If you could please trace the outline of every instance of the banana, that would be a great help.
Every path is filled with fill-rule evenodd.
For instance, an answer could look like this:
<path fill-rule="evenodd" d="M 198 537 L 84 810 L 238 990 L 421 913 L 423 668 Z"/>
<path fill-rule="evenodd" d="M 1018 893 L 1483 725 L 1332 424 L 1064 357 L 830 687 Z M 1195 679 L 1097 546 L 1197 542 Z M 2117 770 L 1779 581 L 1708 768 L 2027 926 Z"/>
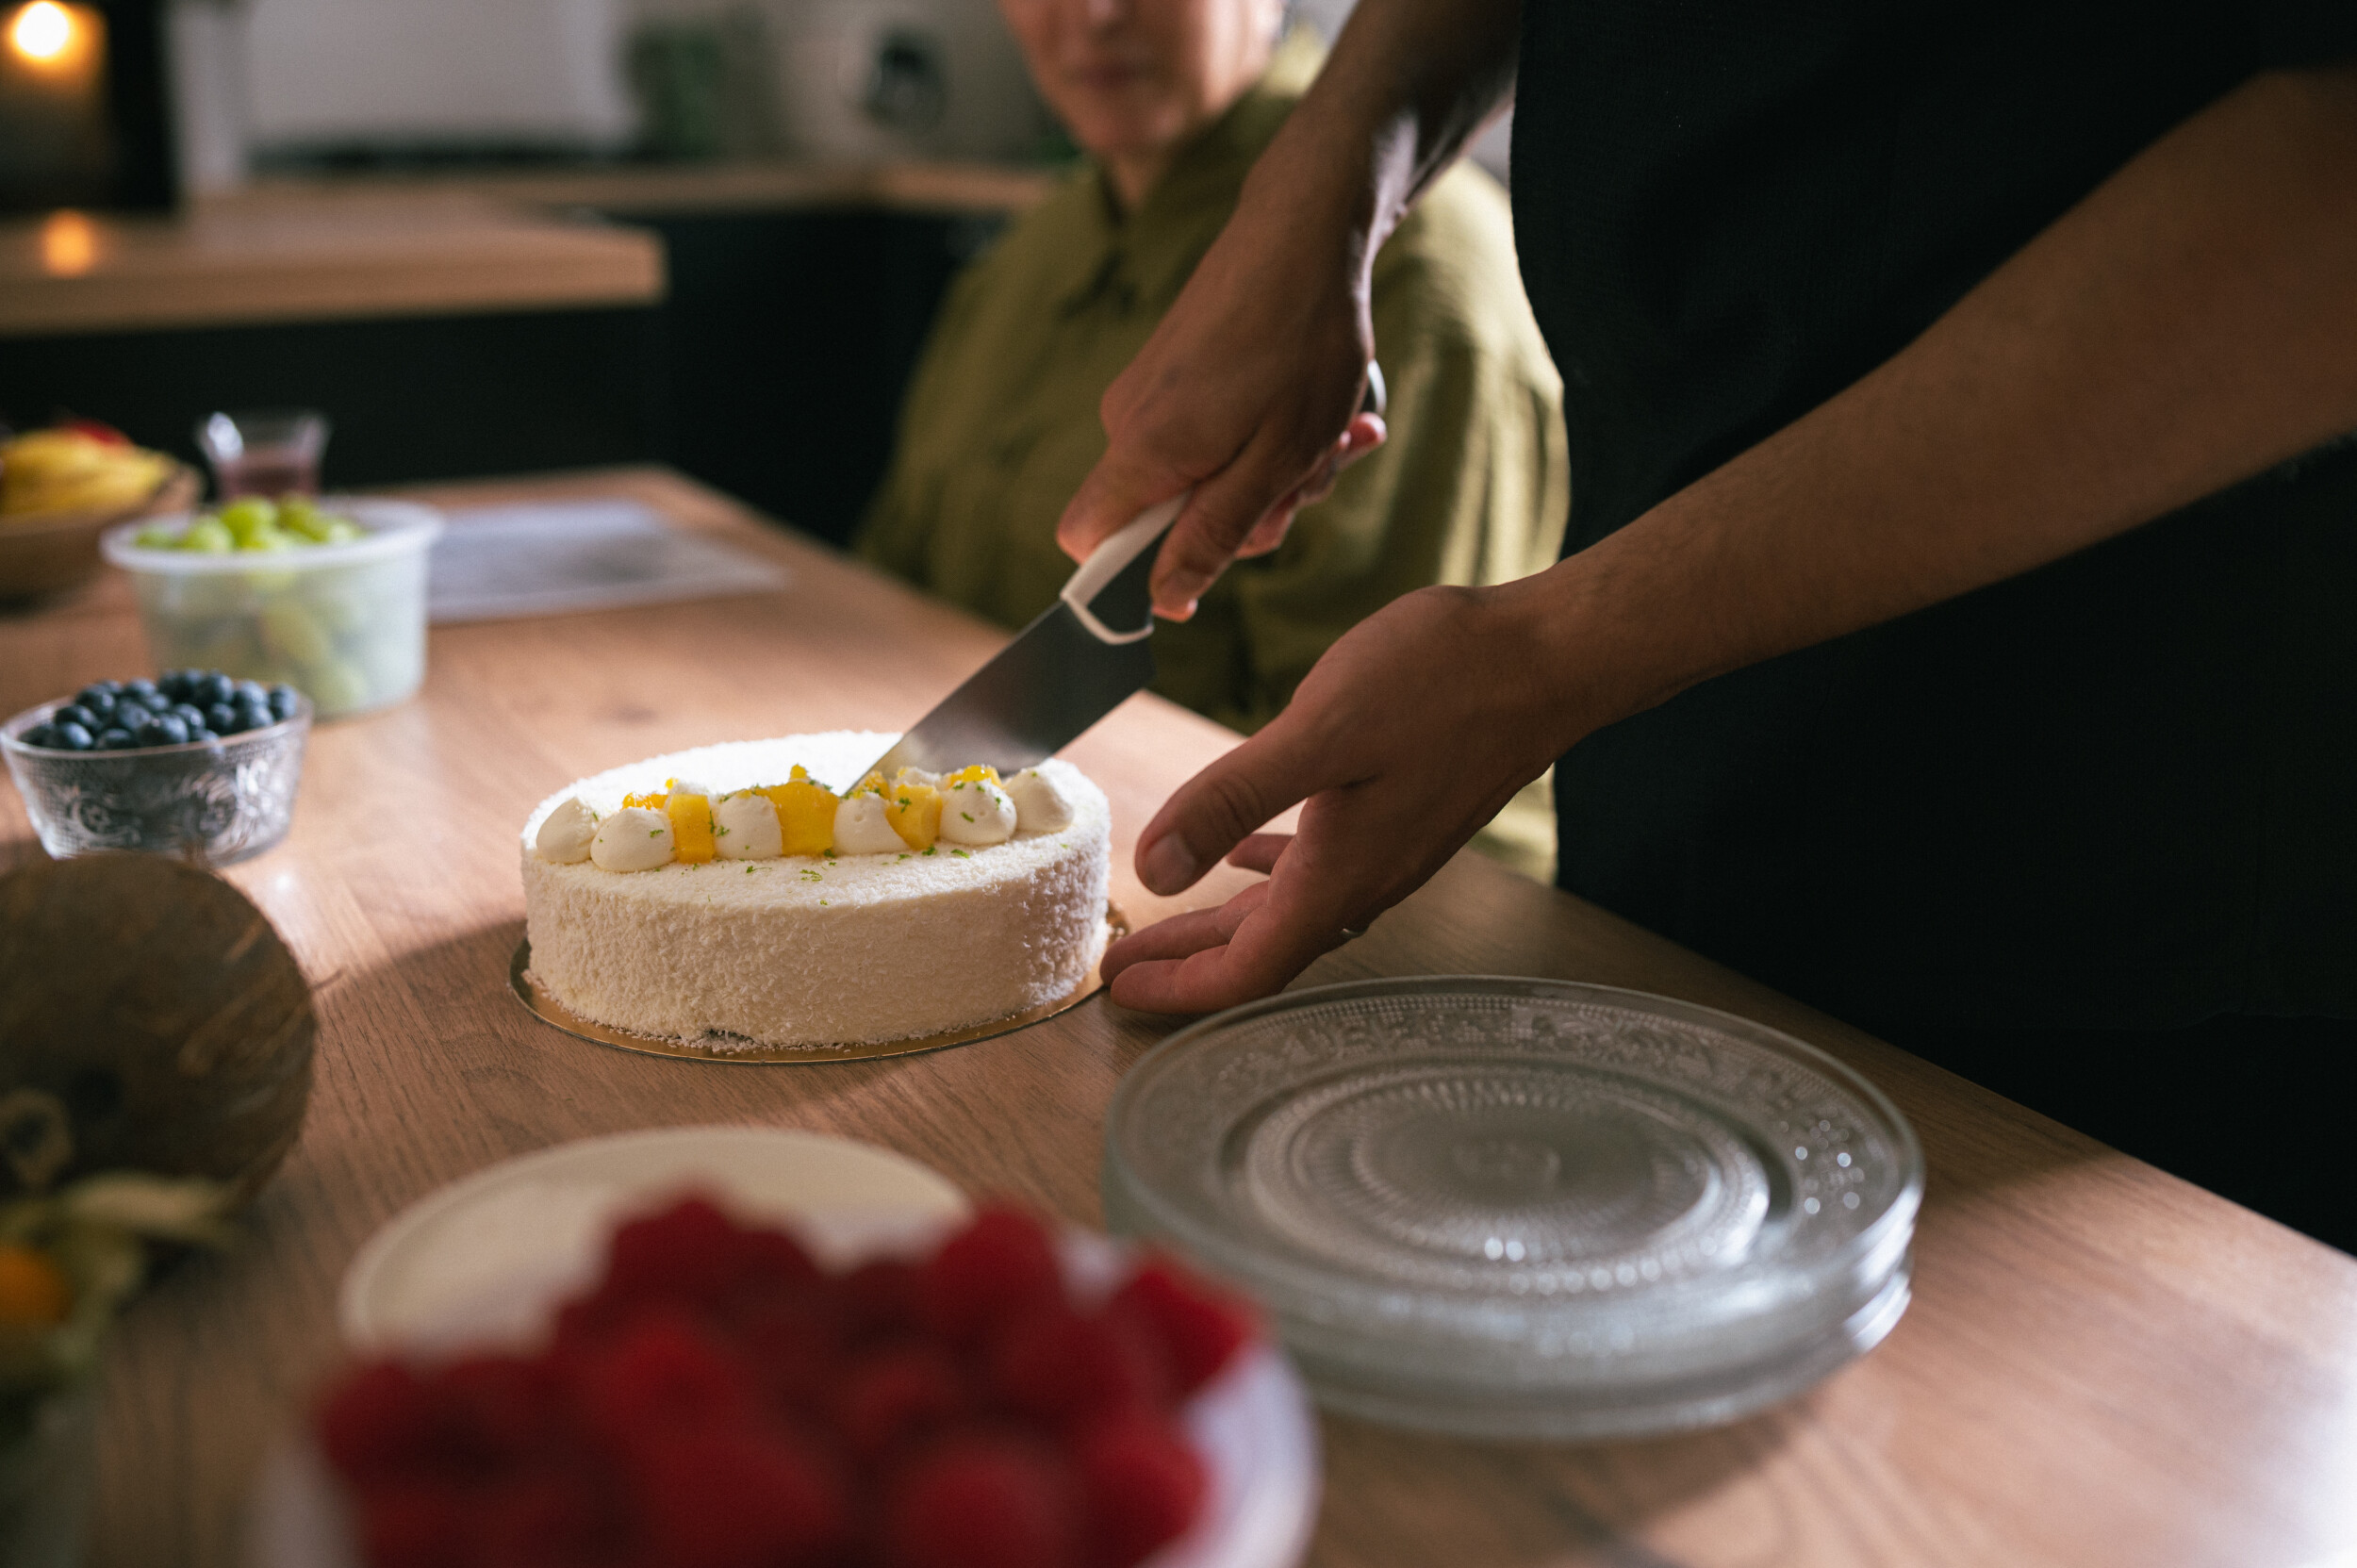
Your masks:
<path fill-rule="evenodd" d="M 162 454 L 94 437 L 74 430 L 37 431 L 0 445 L 0 519 L 19 514 L 94 510 L 127 510 L 149 499 L 170 474 L 173 461 Z"/>

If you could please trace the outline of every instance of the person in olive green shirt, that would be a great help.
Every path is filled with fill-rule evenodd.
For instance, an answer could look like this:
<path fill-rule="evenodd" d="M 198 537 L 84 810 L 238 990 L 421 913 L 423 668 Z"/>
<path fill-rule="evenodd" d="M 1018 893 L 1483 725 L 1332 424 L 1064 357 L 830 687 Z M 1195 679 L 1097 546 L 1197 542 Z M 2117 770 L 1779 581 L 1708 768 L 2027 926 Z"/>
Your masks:
<path fill-rule="evenodd" d="M 952 284 L 904 401 L 896 453 L 855 541 L 865 559 L 1011 628 L 1047 608 L 1075 567 L 1055 542 L 1057 519 L 1105 447 L 1098 399 L 1143 345 L 1231 213 L 1247 171 L 1316 73 L 1324 49 L 1305 29 L 1276 39 L 1279 9 L 1267 0 L 1001 0 L 1045 94 L 1092 157 Z M 1341 474 L 1329 497 L 1303 510 L 1280 548 L 1224 574 L 1189 621 L 1157 623 L 1155 691 L 1246 732 L 1273 718 L 1326 648 L 1359 620 L 1400 594 L 1435 583 L 1493 584 L 1554 564 L 1569 502 L 1559 384 L 1519 286 L 1506 195 L 1485 173 L 1463 166 L 1441 179 L 1386 243 L 1372 272 L 1376 356 L 1388 388 L 1388 440 Z"/>

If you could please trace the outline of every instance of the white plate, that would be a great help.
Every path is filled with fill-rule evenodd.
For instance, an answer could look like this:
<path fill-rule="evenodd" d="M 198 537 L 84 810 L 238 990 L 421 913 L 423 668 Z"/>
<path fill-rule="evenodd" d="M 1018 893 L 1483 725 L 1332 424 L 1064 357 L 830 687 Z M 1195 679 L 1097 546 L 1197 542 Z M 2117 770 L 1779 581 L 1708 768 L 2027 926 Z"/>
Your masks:
<path fill-rule="evenodd" d="M 966 1199 L 946 1179 L 919 1164 L 873 1146 L 805 1131 L 744 1127 L 697 1127 L 632 1132 L 569 1143 L 498 1164 L 424 1197 L 399 1213 L 365 1245 L 344 1274 L 338 1321 L 347 1345 L 357 1354 L 378 1353 L 395 1346 L 512 1341 L 534 1331 L 547 1304 L 592 1285 L 602 1265 L 604 1241 L 618 1219 L 691 1189 L 706 1190 L 747 1219 L 788 1222 L 829 1263 L 849 1244 L 877 1249 L 896 1231 L 920 1235 L 967 1213 Z"/>
<path fill-rule="evenodd" d="M 355 1355 L 529 1340 L 546 1321 L 552 1304 L 594 1283 L 613 1220 L 694 1186 L 709 1192 L 744 1218 L 786 1222 L 832 1268 L 873 1254 L 915 1249 L 969 1211 L 964 1197 L 939 1174 L 894 1153 L 843 1139 L 774 1129 L 693 1128 L 623 1134 L 565 1145 L 489 1167 L 411 1205 L 367 1243 L 345 1275 L 338 1321 Z M 1317 1428 L 1305 1390 L 1283 1353 L 1266 1343 L 1254 1347 L 1188 1404 L 1181 1420 L 1211 1472 L 1210 1494 L 1195 1527 L 1145 1568 L 1292 1568 L 1305 1555 L 1315 1519 L 1322 1473 Z M 288 1442 L 269 1458 L 257 1485 L 247 1556 L 255 1568 L 357 1568 L 336 1486 L 308 1443 Z M 1067 1271 L 1085 1296 L 1120 1277 L 1128 1248 L 1098 1235 L 1070 1232 L 1064 1247 Z"/>

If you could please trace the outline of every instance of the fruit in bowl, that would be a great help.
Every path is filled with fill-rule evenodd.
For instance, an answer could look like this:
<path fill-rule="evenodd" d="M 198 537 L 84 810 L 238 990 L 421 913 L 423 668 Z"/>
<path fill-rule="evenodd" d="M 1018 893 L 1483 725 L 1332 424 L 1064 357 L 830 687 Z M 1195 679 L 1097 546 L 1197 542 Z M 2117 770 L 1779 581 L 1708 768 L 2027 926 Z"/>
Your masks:
<path fill-rule="evenodd" d="M 107 425 L 78 421 L 0 442 L 0 600 L 25 598 L 75 586 L 95 574 L 100 565 L 99 534 L 124 520 L 187 506 L 198 493 L 198 475 L 166 454 L 139 448 Z"/>
<path fill-rule="evenodd" d="M 1059 1240 L 1017 1211 L 986 1208 L 920 1258 L 882 1258 L 829 1273 L 784 1231 L 741 1224 L 708 1200 L 690 1197 L 617 1229 L 600 1282 L 558 1310 L 543 1343 L 529 1349 L 371 1362 L 345 1374 L 319 1404 L 315 1441 L 346 1497 L 359 1559 L 374 1567 L 507 1561 L 506 1544 L 530 1544 L 536 1562 L 876 1565 L 880 1568 L 1120 1568 L 1179 1551 L 1204 1523 L 1217 1479 L 1195 1417 L 1252 1369 L 1258 1329 L 1250 1310 L 1167 1260 Z M 1279 1556 L 1189 1556 L 1189 1561 L 1290 1561 L 1297 1538 Z"/>
<path fill-rule="evenodd" d="M 41 704 L 0 724 L 0 751 L 43 847 L 56 859 L 97 851 L 131 850 L 174 854 L 209 866 L 228 865 L 258 854 L 278 843 L 289 828 L 313 708 L 290 686 L 267 687 L 214 670 L 180 669 L 153 680 L 97 681 L 61 701 Z"/>
<path fill-rule="evenodd" d="M 118 432 L 93 421 L 76 421 L 0 442 L 0 520 L 13 520 L 32 514 L 65 512 L 109 512 L 119 516 L 151 497 L 176 467 L 170 456 L 135 446 Z"/>
<path fill-rule="evenodd" d="M 427 553 L 443 527 L 437 513 L 414 503 L 380 499 L 280 500 L 245 497 L 206 514 L 174 516 L 114 527 L 100 542 L 106 557 L 129 572 L 151 656 L 159 664 L 217 666 L 238 678 L 292 685 L 311 700 L 322 718 L 371 710 L 407 698 L 421 682 L 425 666 Z"/>

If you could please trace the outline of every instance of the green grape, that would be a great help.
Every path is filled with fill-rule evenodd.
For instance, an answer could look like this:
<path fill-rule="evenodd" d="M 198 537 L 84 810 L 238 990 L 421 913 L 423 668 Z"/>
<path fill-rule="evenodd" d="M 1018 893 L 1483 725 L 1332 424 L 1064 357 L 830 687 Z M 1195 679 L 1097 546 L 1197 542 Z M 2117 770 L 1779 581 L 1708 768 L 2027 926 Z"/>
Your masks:
<path fill-rule="evenodd" d="M 321 665 L 331 657 L 334 649 L 329 635 L 302 606 L 286 599 L 268 605 L 260 615 L 263 633 L 268 644 L 298 667 Z"/>
<path fill-rule="evenodd" d="M 301 546 L 305 541 L 276 527 L 269 527 L 255 531 L 250 537 L 240 540 L 240 549 L 249 552 L 274 552 L 290 550 Z"/>
<path fill-rule="evenodd" d="M 274 528 L 277 521 L 277 507 L 265 498 L 248 496 L 234 501 L 221 508 L 220 520 L 242 547 L 262 532 Z"/>
<path fill-rule="evenodd" d="M 227 526 L 219 518 L 207 516 L 199 519 L 185 531 L 178 542 L 178 549 L 206 553 L 230 553 L 237 548 L 237 541 Z"/>
<path fill-rule="evenodd" d="M 353 664 L 339 659 L 329 659 L 317 664 L 296 678 L 294 683 L 310 697 L 322 714 L 332 715 L 364 705 L 370 695 L 366 679 Z"/>
<path fill-rule="evenodd" d="M 152 524 L 140 530 L 132 541 L 137 548 L 159 550 L 179 548 L 180 536 L 167 526 L 160 524 Z"/>
<path fill-rule="evenodd" d="M 339 544 L 353 542 L 363 536 L 360 529 L 352 520 L 339 517 L 329 517 L 325 520 L 321 542 L 331 544 Z"/>
<path fill-rule="evenodd" d="M 305 502 L 299 505 L 295 503 L 300 498 L 290 498 L 281 507 L 278 521 L 281 528 L 307 542 L 326 542 L 332 523 L 336 520 Z"/>

